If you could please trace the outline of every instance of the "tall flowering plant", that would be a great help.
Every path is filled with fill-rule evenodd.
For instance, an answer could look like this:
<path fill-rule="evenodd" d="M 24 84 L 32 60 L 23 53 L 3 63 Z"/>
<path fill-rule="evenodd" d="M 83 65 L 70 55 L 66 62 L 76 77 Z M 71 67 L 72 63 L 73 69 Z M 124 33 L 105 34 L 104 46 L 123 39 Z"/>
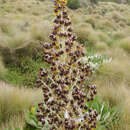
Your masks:
<path fill-rule="evenodd" d="M 76 41 L 77 37 L 72 34 L 72 24 L 70 19 L 67 13 L 66 6 L 67 0 L 54 0 L 54 10 L 56 18 L 54 20 L 54 27 L 52 32 L 49 36 L 52 42 L 43 44 L 43 53 L 44 61 L 49 65 L 49 69 L 40 68 L 40 74 L 39 79 L 37 82 L 37 86 L 42 86 L 43 94 L 43 102 L 38 104 L 39 108 L 36 115 L 38 120 L 43 126 L 47 124 L 50 126 L 50 130 L 91 130 L 96 128 L 97 116 L 98 116 L 97 111 L 87 107 L 87 102 L 93 101 L 95 93 L 97 93 L 95 85 L 86 85 L 86 80 L 91 73 L 90 66 L 86 63 L 82 62 L 82 58 L 85 57 L 85 48 L 83 45 L 79 45 Z"/>

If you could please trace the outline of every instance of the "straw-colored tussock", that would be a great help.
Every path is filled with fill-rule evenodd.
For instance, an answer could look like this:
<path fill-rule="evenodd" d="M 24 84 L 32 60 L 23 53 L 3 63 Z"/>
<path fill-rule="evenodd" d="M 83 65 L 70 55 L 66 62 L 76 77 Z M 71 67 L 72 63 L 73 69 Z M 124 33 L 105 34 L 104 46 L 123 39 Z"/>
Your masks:
<path fill-rule="evenodd" d="M 130 106 L 130 97 L 129 92 L 130 90 L 126 84 L 127 83 L 123 83 L 123 82 L 119 84 L 113 84 L 110 82 L 106 82 L 105 84 L 100 82 L 101 83 L 95 82 L 98 84 L 99 88 L 98 87 L 99 95 L 100 96 L 106 101 L 109 101 L 110 105 L 114 107 L 114 106 L 118 106 L 119 110 L 121 115 L 120 115 L 121 117 L 118 123 L 114 125 L 113 124 L 112 130 L 129 130 L 130 128 L 130 108 L 129 110 Z"/>
<path fill-rule="evenodd" d="M 0 18 L 2 19 L 0 22 L 0 47 L 7 47 L 12 50 L 16 50 L 17 49 L 27 47 L 30 43 L 31 45 L 33 41 L 37 43 L 37 40 L 44 41 L 48 39 L 45 39 L 45 38 L 48 33 L 48 23 L 52 17 L 49 12 L 52 10 L 50 9 L 48 9 L 48 1 L 44 1 L 44 3 L 39 1 L 36 2 L 35 0 L 25 1 L 26 0 L 20 1 L 21 0 L 13 1 L 8 0 L 4 2 L 1 2 L 0 9 L 3 12 L 0 14 Z M 47 12 L 46 14 L 43 12 Z"/>
<path fill-rule="evenodd" d="M 0 78 L 2 78 L 5 74 L 7 70 L 6 69 L 4 66 L 4 64 L 1 57 L 0 58 Z"/>
<path fill-rule="evenodd" d="M 17 119 L 18 119 L 17 122 L 20 122 L 20 120 L 19 118 L 21 118 L 23 119 L 22 115 L 23 115 L 22 113 L 30 107 L 36 103 L 40 102 L 41 100 L 41 91 L 37 89 L 28 89 L 16 87 L 12 87 L 12 86 L 5 83 L 1 81 L 0 84 L 0 118 L 1 116 L 0 121 L 1 122 L 0 126 L 3 125 L 5 125 L 2 123 L 5 123 L 7 125 L 6 123 L 9 121 L 10 123 L 14 121 L 15 124 L 15 121 L 14 119 L 18 118 Z M 9 120 L 11 119 L 13 119 L 13 121 Z"/>
<path fill-rule="evenodd" d="M 130 36 L 128 37 L 127 37 L 123 39 L 120 41 L 119 42 L 120 46 L 127 52 L 130 53 Z"/>

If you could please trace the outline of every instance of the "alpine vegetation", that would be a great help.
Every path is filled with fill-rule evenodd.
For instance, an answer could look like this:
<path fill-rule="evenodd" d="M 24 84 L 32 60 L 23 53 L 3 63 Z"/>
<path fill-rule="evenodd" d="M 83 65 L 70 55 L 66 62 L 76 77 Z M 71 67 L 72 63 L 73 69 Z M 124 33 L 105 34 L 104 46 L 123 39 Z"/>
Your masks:
<path fill-rule="evenodd" d="M 40 68 L 39 78 L 37 81 L 37 85 L 42 87 L 43 93 L 43 102 L 38 104 L 38 108 L 36 117 L 39 122 L 43 127 L 47 125 L 52 130 L 92 130 L 96 128 L 97 122 L 97 118 L 98 114 L 96 110 L 89 108 L 87 104 L 94 99 L 94 97 L 97 93 L 95 85 L 88 85 L 87 80 L 91 73 L 90 65 L 86 62 L 81 61 L 85 56 L 85 47 L 81 44 L 79 45 L 76 41 L 77 38 L 76 35 L 72 34 L 72 23 L 70 17 L 68 16 L 66 4 L 67 4 L 67 0 L 54 0 L 54 9 L 55 15 L 53 31 L 49 36 L 51 43 L 43 43 L 43 56 L 44 60 L 49 66 L 49 68 Z"/>

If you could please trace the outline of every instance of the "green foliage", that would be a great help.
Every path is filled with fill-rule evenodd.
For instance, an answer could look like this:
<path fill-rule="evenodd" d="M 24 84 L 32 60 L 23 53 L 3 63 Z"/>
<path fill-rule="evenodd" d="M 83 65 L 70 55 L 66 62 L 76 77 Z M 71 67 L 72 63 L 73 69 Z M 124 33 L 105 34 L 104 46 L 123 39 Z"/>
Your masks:
<path fill-rule="evenodd" d="M 111 107 L 113 108 L 110 107 L 108 102 L 102 102 L 100 98 L 98 97 L 96 97 L 93 103 L 89 103 L 88 106 L 90 108 L 96 109 L 97 110 L 99 115 L 98 118 L 98 125 L 96 130 L 106 130 L 107 128 L 111 128 L 111 125 L 117 122 L 119 118 L 118 119 L 119 115 L 118 110 L 116 107 Z M 25 115 L 26 123 L 26 125 L 25 130 L 36 130 L 43 129 L 48 130 L 49 128 L 49 126 L 47 126 L 43 128 L 39 123 L 36 118 L 36 114 L 38 107 L 37 105 L 34 106 L 30 109 L 32 110 L 27 111 Z"/>
<path fill-rule="evenodd" d="M 80 7 L 80 3 L 79 0 L 68 0 L 67 6 L 72 9 L 78 9 Z"/>
<path fill-rule="evenodd" d="M 37 130 L 41 129 L 45 130 L 43 129 L 47 130 L 49 129 L 49 126 L 45 126 L 44 129 L 43 127 L 39 122 L 36 117 L 36 113 L 38 109 L 38 106 L 36 105 L 32 107 L 31 110 L 28 110 L 25 115 L 26 124 L 25 129 L 26 130 L 31 130 L 29 129 L 33 130 Z"/>
<path fill-rule="evenodd" d="M 110 58 L 106 56 L 103 55 L 103 56 L 99 54 L 96 54 L 95 50 L 91 47 L 88 47 L 87 50 L 87 56 L 84 60 L 88 62 L 91 67 L 91 68 L 93 72 L 97 71 L 102 64 L 111 62 L 112 58 Z M 88 45 L 87 42 L 86 45 Z"/>
<path fill-rule="evenodd" d="M 41 50 L 39 50 L 38 52 L 37 50 L 37 54 L 33 55 L 25 56 L 27 55 L 22 56 L 22 54 L 19 50 L 15 55 L 16 58 L 17 56 L 15 63 L 13 62 L 6 65 L 7 70 L 8 70 L 4 77 L 3 76 L 3 80 L 9 83 L 16 85 L 22 85 L 24 86 L 35 87 L 35 84 L 36 82 L 39 69 L 41 66 L 46 67 L 48 67 L 49 66 L 42 61 L 42 57 Z M 87 57 L 83 60 L 87 60 L 92 68 L 93 71 L 96 71 L 101 64 L 108 62 L 110 62 L 110 58 L 96 54 L 94 53 L 96 53 L 91 47 L 87 49 Z M 25 52 L 27 51 L 26 49 Z"/>
<path fill-rule="evenodd" d="M 16 128 L 12 129 L 13 128 L 8 128 L 4 130 L 20 130 L 20 128 Z"/>
<path fill-rule="evenodd" d="M 41 128 L 41 127 L 36 117 L 36 113 L 38 108 L 36 105 L 34 108 L 33 106 L 29 112 L 28 110 L 25 116 L 26 124 L 26 128 L 28 129 L 29 128 L 34 129 L 38 128 L 36 129 L 40 128 Z"/>
<path fill-rule="evenodd" d="M 41 66 L 46 67 L 45 63 L 42 62 L 41 54 L 38 53 L 37 57 L 23 57 L 20 59 L 18 60 L 20 60 L 18 64 L 11 64 L 11 62 L 8 66 L 7 64 L 8 71 L 9 72 L 5 75 L 4 80 L 5 81 L 12 84 L 19 85 L 28 86 L 35 87 L 35 84 L 36 82 L 39 69 Z"/>
<path fill-rule="evenodd" d="M 98 2 L 98 0 L 91 0 L 89 1 L 93 4 L 97 4 Z"/>
<path fill-rule="evenodd" d="M 98 114 L 99 127 L 110 128 L 112 124 L 116 123 L 119 119 L 119 115 L 118 108 L 116 107 L 110 107 L 109 103 L 107 102 L 102 102 L 98 97 L 94 99 L 93 103 L 88 104 L 89 107 L 97 110 L 97 111 L 99 115 Z"/>
<path fill-rule="evenodd" d="M 104 63 L 106 63 L 111 62 L 111 58 L 105 57 L 107 56 L 103 56 L 96 54 L 94 54 L 89 56 L 88 55 L 87 60 L 90 65 L 92 70 L 94 71 L 98 70 L 99 66 L 103 64 Z"/>

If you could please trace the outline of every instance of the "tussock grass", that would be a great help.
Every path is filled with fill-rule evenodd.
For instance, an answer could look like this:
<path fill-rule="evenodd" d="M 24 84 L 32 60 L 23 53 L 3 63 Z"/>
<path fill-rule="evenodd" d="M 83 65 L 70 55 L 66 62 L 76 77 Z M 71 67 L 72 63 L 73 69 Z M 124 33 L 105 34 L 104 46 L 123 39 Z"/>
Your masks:
<path fill-rule="evenodd" d="M 74 11 L 69 12 L 72 13 L 73 13 L 72 18 L 74 24 L 76 28 L 75 31 L 78 35 L 79 39 L 79 41 L 83 42 L 87 41 L 92 44 L 90 45 L 96 45 L 97 43 L 97 49 L 99 48 L 100 51 L 100 42 L 103 46 L 103 42 L 108 46 L 118 46 L 122 48 L 123 47 L 118 44 L 118 41 L 127 37 L 129 37 L 130 29 L 129 24 L 130 26 L 130 19 L 129 21 L 130 15 L 128 12 L 130 12 L 130 10 L 129 5 L 120 5 L 115 3 L 107 2 L 109 3 L 103 2 L 100 3 L 100 4 L 93 9 L 89 8 L 85 9 L 81 9 Z M 125 45 L 128 46 L 129 44 Z"/>
<path fill-rule="evenodd" d="M 120 115 L 120 119 L 118 123 L 113 125 L 112 128 L 112 130 L 129 130 L 130 128 L 130 112 L 129 108 L 130 97 L 129 93 L 130 89 L 126 85 L 126 83 L 122 82 L 121 84 L 117 83 L 118 84 L 114 84 L 111 82 L 95 82 L 98 84 L 99 88 L 98 87 L 99 95 L 103 100 L 108 101 L 109 101 L 109 102 L 112 107 L 117 106 L 118 106 L 119 110 L 121 114 Z"/>
<path fill-rule="evenodd" d="M 42 41 L 48 41 L 47 35 L 48 35 L 50 30 L 49 26 L 51 21 L 53 20 L 52 11 L 52 2 L 48 1 L 49 0 L 41 1 L 30 0 L 28 1 L 24 0 L 20 1 L 21 0 L 16 0 L 12 2 L 11 0 L 7 0 L 4 2 L 1 1 L 0 9 L 2 12 L 0 16 L 1 19 L 0 24 L 0 47 L 5 47 L 14 50 L 21 48 L 26 48 L 30 47 L 33 43 L 40 44 L 37 42 Z M 87 41 L 91 43 L 93 45 L 101 43 L 105 43 L 110 42 L 110 38 L 111 39 L 113 44 L 116 36 L 116 38 L 120 39 L 121 35 L 123 38 L 129 34 L 127 29 L 125 28 L 129 28 L 130 20 L 130 16 L 129 12 L 130 10 L 128 5 L 120 5 L 113 3 L 107 2 L 109 3 L 102 2 L 97 6 L 93 9 L 89 8 L 81 8 L 75 11 L 71 10 L 70 11 L 69 13 L 71 14 L 72 20 L 75 26 L 76 26 L 75 31 L 78 34 L 80 41 L 86 42 Z M 119 32 L 116 34 L 114 33 Z M 122 30 L 121 32 L 119 31 Z"/>
<path fill-rule="evenodd" d="M 95 81 L 98 87 L 98 93 L 101 98 L 106 101 L 110 101 L 109 102 L 112 108 L 113 107 L 117 106 L 119 109 L 120 113 L 121 113 L 119 122 L 118 123 L 113 125 L 112 128 L 112 130 L 129 130 L 130 128 L 130 113 L 129 104 L 130 94 L 129 96 L 130 90 L 130 74 L 130 70 L 129 68 L 130 64 L 129 59 L 130 61 L 129 55 L 122 49 L 118 47 L 118 43 L 116 47 L 116 45 L 113 46 L 113 48 L 109 48 L 104 51 L 100 52 L 110 57 L 112 57 L 112 62 L 110 63 L 104 64 L 101 66 L 100 67 L 97 73 L 96 80 L 97 81 Z"/>
<path fill-rule="evenodd" d="M 130 37 L 125 37 L 127 38 L 122 39 L 119 43 L 122 48 L 127 52 L 130 53 Z"/>
<path fill-rule="evenodd" d="M 45 20 L 46 21 L 41 22 L 38 24 L 33 24 L 31 28 L 31 36 L 32 36 L 34 40 L 44 41 L 48 41 L 48 37 L 50 30 L 49 21 Z"/>
<path fill-rule="evenodd" d="M 91 25 L 87 24 L 78 24 L 80 25 L 76 27 L 75 30 L 75 31 L 78 36 L 79 41 L 82 42 L 86 42 L 87 41 L 90 45 L 94 46 L 99 40 L 99 38 L 96 32 L 92 29 Z"/>
<path fill-rule="evenodd" d="M 14 50 L 21 48 L 28 47 L 28 43 L 29 44 L 31 45 L 32 41 L 36 42 L 38 40 L 43 41 L 47 40 L 45 38 L 48 34 L 48 21 L 50 24 L 50 20 L 52 20 L 52 15 L 48 12 L 53 11 L 50 8 L 50 7 L 48 3 L 51 3 L 48 1 L 44 1 L 44 3 L 41 1 L 37 1 L 33 0 L 27 1 L 26 0 L 20 1 L 21 0 L 13 1 L 7 0 L 0 5 L 0 11 L 1 9 L 4 13 L 5 14 L 1 14 L 0 17 L 1 18 L 4 20 L 0 21 L 0 36 L 1 34 L 0 41 L 0 46 L 3 47 L 7 47 Z M 46 14 L 43 12 L 47 12 L 49 13 Z"/>
<path fill-rule="evenodd" d="M 114 84 L 110 83 L 112 82 L 107 82 L 103 83 L 97 83 L 101 85 L 101 84 L 104 85 L 100 87 L 99 90 L 100 91 L 99 96 L 101 93 L 102 98 L 105 100 L 110 102 L 111 106 L 116 106 L 121 105 L 123 107 L 124 102 L 127 98 L 128 96 L 129 98 L 129 93 L 128 89 L 129 90 L 126 85 L 126 84 L 122 82 L 121 84 L 116 84 L 118 85 Z M 125 107 L 127 107 L 126 105 Z"/>
<path fill-rule="evenodd" d="M 18 123 L 23 124 L 23 115 L 25 110 L 29 109 L 32 105 L 41 101 L 41 91 L 37 89 L 29 89 L 14 87 L 11 86 L 2 82 L 0 82 L 0 124 L 2 128 L 4 124 L 5 125 L 11 125 L 16 124 Z M 17 122 L 16 120 L 17 118 Z"/>
<path fill-rule="evenodd" d="M 107 47 L 106 43 L 102 42 L 98 41 L 100 42 L 97 42 L 95 46 L 98 51 L 103 51 L 109 48 Z"/>
<path fill-rule="evenodd" d="M 101 42 L 102 42 L 106 43 L 110 41 L 110 37 L 105 33 L 101 31 L 97 31 L 97 34 Z"/>
<path fill-rule="evenodd" d="M 7 122 L 2 122 L 0 125 L 0 129 L 3 130 L 7 130 L 5 129 L 10 130 L 8 129 L 15 130 L 17 128 L 21 129 L 19 130 L 23 130 L 23 129 L 25 125 L 25 119 L 24 114 L 16 114 L 18 115 L 14 115 L 9 118 Z"/>
<path fill-rule="evenodd" d="M 107 78 L 107 80 L 111 81 L 118 82 L 123 80 L 124 74 L 122 71 L 122 69 L 118 68 L 123 66 L 118 66 L 118 64 L 114 63 L 108 63 L 107 65 L 107 63 L 103 65 L 99 68 L 98 73 L 98 75 L 102 75 L 101 76 L 105 78 L 103 79 Z"/>
<path fill-rule="evenodd" d="M 3 77 L 5 74 L 7 70 L 6 69 L 4 66 L 4 64 L 1 57 L 0 58 L 0 78 L 4 78 Z"/>
<path fill-rule="evenodd" d="M 98 75 L 97 79 L 98 77 L 101 81 L 102 78 L 108 82 L 112 82 L 116 84 L 118 83 L 122 83 L 120 82 L 125 81 L 126 84 L 130 85 L 130 75 L 129 71 L 130 73 L 130 67 L 129 69 L 130 64 L 129 59 L 130 61 L 129 57 L 130 56 L 128 56 L 124 53 L 121 51 L 116 52 L 115 50 L 115 56 L 113 52 L 113 59 L 111 63 L 108 63 L 104 64 L 101 66 L 100 67 L 97 73 Z M 120 53 L 119 55 L 117 54 Z"/>

